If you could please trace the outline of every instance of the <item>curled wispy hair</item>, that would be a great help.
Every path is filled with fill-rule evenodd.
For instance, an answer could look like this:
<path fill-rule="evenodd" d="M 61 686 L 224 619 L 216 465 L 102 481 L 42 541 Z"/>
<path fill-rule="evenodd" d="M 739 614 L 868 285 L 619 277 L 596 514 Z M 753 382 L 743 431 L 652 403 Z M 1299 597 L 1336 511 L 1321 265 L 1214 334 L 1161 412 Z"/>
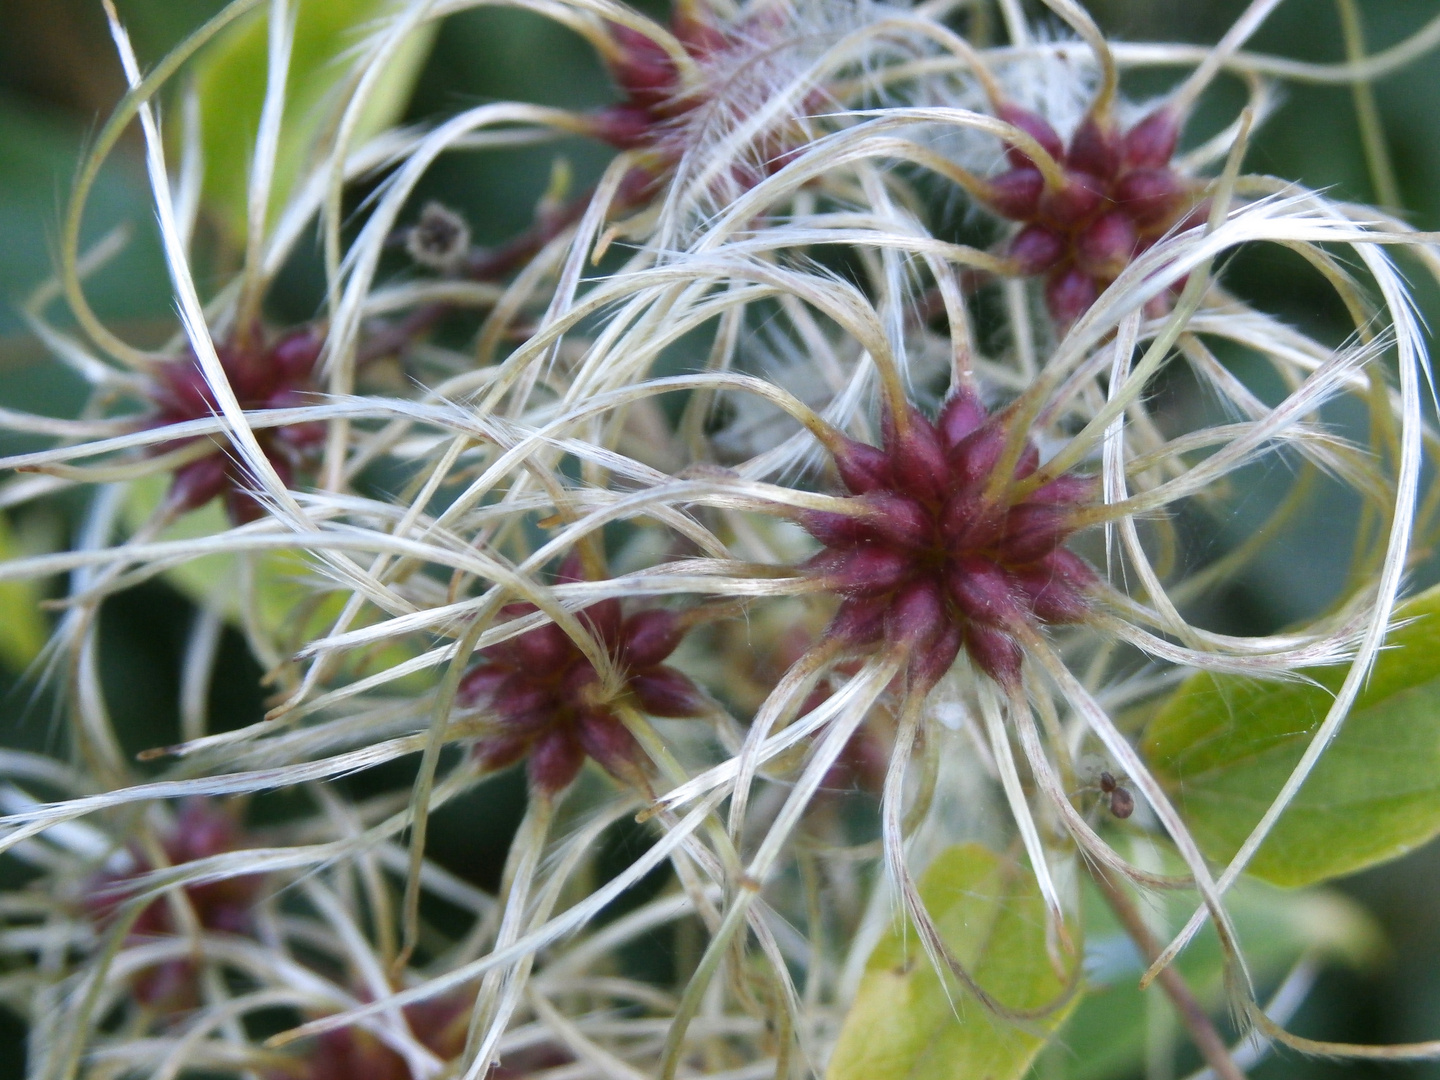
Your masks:
<path fill-rule="evenodd" d="M 1093 117 L 1113 105 L 1121 65 L 1191 67 L 1163 106 L 1181 115 L 1221 69 L 1249 78 L 1251 102 L 1216 142 L 1175 159 L 1194 197 L 1102 275 L 1084 304 L 1057 305 L 1006 246 L 938 239 L 918 189 L 933 182 L 993 208 L 996 177 L 948 146 L 987 148 L 1055 193 L 1070 181 L 1045 129 L 1006 110 L 1011 67 L 1052 52 L 1002 3 L 1010 45 L 983 49 L 942 23 L 943 5 L 678 6 L 709 33 L 659 25 L 604 0 L 528 4 L 594 41 L 630 97 L 628 144 L 588 194 L 527 239 L 503 275 L 388 281 L 379 276 L 421 180 L 440 154 L 579 133 L 614 139 L 615 119 L 515 103 L 481 104 L 427 130 L 397 130 L 351 145 L 381 69 L 423 25 L 471 4 L 401 3 L 359 43 L 328 148 L 281 208 L 269 203 L 294 11 L 270 2 L 268 88 L 254 157 L 243 273 L 206 301 L 190 269 L 194 166 L 172 179 L 152 98 L 192 52 L 258 3 L 234 4 L 147 77 L 111 13 L 131 92 L 97 141 L 96 162 L 137 116 L 185 340 L 156 355 L 123 343 L 88 312 L 81 279 L 108 247 L 83 260 L 75 246 L 92 162 L 71 215 L 62 285 L 89 345 L 42 321 L 57 288 L 38 293 L 31 322 L 107 403 L 189 355 L 206 408 L 146 425 L 94 408 L 78 422 L 3 413 L 0 423 L 60 442 L 0 463 L 27 472 L 6 488 L 10 505 L 83 482 L 102 485 L 74 548 L 0 564 L 0 579 L 72 575 L 52 654 L 84 756 L 83 778 L 13 755 L 0 847 L 77 882 L 119 849 L 125 821 L 145 821 L 153 856 L 174 824 L 147 806 L 305 788 L 319 809 L 272 844 L 241 846 L 135 872 L 123 897 L 131 918 L 216 883 L 265 874 L 253 935 L 212 934 L 201 924 L 143 939 L 81 911 L 10 938 L 48 974 L 34 1038 L 38 1076 L 209 1068 L 304 1075 L 304 1038 L 362 1029 L 418 1075 L 483 1076 L 497 1058 L 542 1049 L 568 1075 L 673 1077 L 699 1047 L 731 1042 L 710 1071 L 736 1077 L 823 1066 L 872 944 L 900 907 L 934 963 L 998 1015 L 1024 1025 L 1062 1007 L 1079 984 L 1071 937 L 1078 867 L 1135 887 L 1198 892 L 1197 915 L 1152 964 L 1159 977 L 1207 918 L 1219 932 L 1242 1025 L 1313 1051 L 1433 1056 L 1434 1045 L 1370 1050 L 1293 1040 L 1256 1005 L 1224 898 L 1331 744 L 1374 664 L 1436 502 L 1419 498 L 1422 463 L 1438 444 L 1424 417 L 1425 340 L 1393 251 L 1440 279 L 1440 252 L 1392 216 L 1242 170 L 1269 76 L 1363 80 L 1429 45 L 1432 27 L 1381 59 L 1313 69 L 1239 51 L 1273 4 L 1256 2 L 1217 48 L 1112 46 L 1071 0 L 1048 4 L 1091 51 L 1081 90 Z M 1280 680 L 1342 664 L 1346 674 L 1300 760 L 1238 853 L 1217 873 L 1118 717 L 1194 669 Z M 182 744 L 157 750 L 164 772 L 141 779 L 121 752 L 96 674 L 95 612 L 116 591 L 210 555 L 248 567 L 241 622 L 275 689 L 268 716 L 240 730 L 209 733 L 201 707 L 222 613 L 196 620 Z M 1182 552 L 1181 515 L 1230 516 L 1241 471 L 1277 462 L 1296 476 L 1267 525 L 1283 527 L 1315 481 L 1350 491 L 1360 504 L 1356 574 L 1320 614 L 1272 635 L 1236 636 L 1206 627 L 1194 601 L 1249 568 L 1261 540 L 1202 563 Z M 1068 989 L 1042 1009 L 1018 1009 L 988 992 L 952 952 L 920 898 L 914 871 L 943 845 L 979 832 L 1006 813 L 1047 910 L 1046 946 Z M 318 220 L 330 285 L 309 396 L 245 404 L 225 351 L 255 318 L 283 258 Z M 987 508 L 1057 519 L 1034 552 L 1005 533 L 964 550 L 965 575 L 923 620 L 897 599 L 934 568 L 875 506 L 911 513 L 927 438 Z M 428 817 L 521 756 L 529 767 L 529 805 L 492 900 L 424 858 Z M 1224 284 L 1224 260 L 1256 244 L 1296 251 L 1331 289 L 1354 332 L 1331 344 L 1248 304 Z M 194 506 L 172 497 L 117 543 L 126 484 L 185 468 L 217 448 L 256 514 L 193 536 L 167 531 Z M 204 1005 L 173 1027 L 141 1035 L 111 1023 L 138 971 L 184 958 L 200 966 Z M 1183 873 L 1143 867 L 1077 796 L 1088 755 L 1115 767 L 1135 794 L 1134 828 L 1172 844 Z M 674 922 L 703 942 L 677 986 L 662 990 L 606 967 L 616 949 Z M 356 376 L 377 341 L 436 360 L 409 398 L 368 392 Z M 322 783 L 402 759 L 418 762 L 413 789 L 351 806 Z M 859 843 L 825 813 L 836 775 L 868 769 L 874 828 Z M 594 852 L 607 828 L 639 814 L 653 843 L 603 884 Z M 306 618 L 266 622 L 259 598 L 278 558 L 315 602 Z M 323 426 L 313 486 L 280 474 L 272 434 Z M 483 310 L 470 354 L 421 342 L 439 310 Z M 666 864 L 680 886 L 603 926 L 610 904 Z M 884 865 L 821 903 L 810 859 Z M 983 585 L 1000 575 L 1030 588 L 1023 610 L 986 622 Z M 353 179 L 381 173 L 351 244 L 342 245 L 341 199 Z M 864 544 L 887 549 L 896 584 L 844 577 Z M 424 914 L 437 899 L 463 910 L 467 931 L 435 947 Z M 454 1045 L 421 1036 L 421 1005 L 466 1017 Z M 242 1019 L 282 1006 L 297 1026 L 259 1046 Z M 1266 400 L 1222 358 L 1239 351 L 1284 390 Z M 539 655 L 579 676 L 553 692 L 524 662 Z M 1165 411 L 1166 382 L 1184 379 L 1207 407 Z M 1196 1034 L 1217 1072 L 1234 1073 L 1212 1030 Z M 633 69 L 642 59 L 660 73 L 651 98 Z M 38 803 L 18 782 L 39 778 L 57 797 Z M 233 994 L 219 974 L 239 970 L 252 988 Z M 620 239 L 634 250 L 593 270 Z M 1084 118 L 1055 122 L 1073 142 Z M 382 460 L 390 480 L 361 479 Z"/>

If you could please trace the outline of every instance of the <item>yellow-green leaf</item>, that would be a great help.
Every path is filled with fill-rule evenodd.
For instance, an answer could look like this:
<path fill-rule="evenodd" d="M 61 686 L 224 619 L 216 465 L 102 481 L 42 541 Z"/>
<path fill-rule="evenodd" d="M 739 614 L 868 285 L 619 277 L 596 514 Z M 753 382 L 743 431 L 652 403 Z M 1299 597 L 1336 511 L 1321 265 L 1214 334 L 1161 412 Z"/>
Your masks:
<path fill-rule="evenodd" d="M 1403 854 L 1440 833 L 1440 594 L 1437 587 L 1403 604 L 1397 616 L 1410 621 L 1393 632 L 1341 731 L 1250 864 L 1250 872 L 1278 885 L 1295 886 L 1333 878 Z M 1328 710 L 1344 669 L 1319 669 L 1307 672 L 1317 685 L 1261 682 L 1239 677 L 1202 673 L 1188 679 L 1148 724 L 1141 749 L 1148 763 L 1171 793 L 1204 852 L 1221 863 L 1233 856 L 1283 784 Z"/>
<path fill-rule="evenodd" d="M 39 653 L 45 642 L 48 632 L 47 621 L 39 609 L 40 597 L 38 583 L 32 580 L 0 581 L 0 660 L 13 671 L 22 671 Z M 15 543 L 6 519 L 0 515 L 0 561 L 8 561 L 22 554 Z"/>
<path fill-rule="evenodd" d="M 245 234 L 249 170 L 267 82 L 267 15 L 242 20 L 220 36 L 196 63 L 196 85 L 200 97 L 206 204 L 237 240 Z M 324 143 L 339 115 L 343 100 L 338 91 L 352 76 L 351 51 L 369 25 L 396 9 L 395 0 L 297 0 L 294 39 L 271 203 L 272 215 Z M 413 35 L 388 63 L 355 135 L 359 141 L 393 123 L 401 115 L 433 39 L 433 23 L 429 29 Z"/>
<path fill-rule="evenodd" d="M 931 866 L 920 883 L 920 894 L 946 945 L 983 988 L 1007 1008 L 1024 1012 L 1056 1005 L 1052 1012 L 1019 1026 L 1000 1017 L 959 987 L 947 971 L 943 980 L 928 959 L 912 925 L 890 933 L 875 948 L 827 1069 L 826 1080 L 1005 1080 L 1023 1075 L 1049 1033 L 1067 1017 L 1075 999 L 1064 1000 L 1067 982 L 1055 972 L 1045 946 L 1046 910 L 1030 870 L 975 843 L 948 848 Z"/>

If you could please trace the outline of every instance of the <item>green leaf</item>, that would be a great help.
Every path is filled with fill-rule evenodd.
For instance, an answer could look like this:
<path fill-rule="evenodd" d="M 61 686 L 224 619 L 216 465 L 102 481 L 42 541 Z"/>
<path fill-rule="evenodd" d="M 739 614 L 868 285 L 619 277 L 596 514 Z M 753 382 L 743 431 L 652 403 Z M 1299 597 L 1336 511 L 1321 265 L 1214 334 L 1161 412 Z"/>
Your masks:
<path fill-rule="evenodd" d="M 232 624 L 262 635 L 280 655 L 285 655 L 330 632 L 350 593 L 322 580 L 312 564 L 299 550 L 254 553 L 244 557 L 233 554 L 211 554 L 178 563 L 165 571 L 163 579 L 197 605 L 217 612 Z M 162 531 L 157 539 L 168 542 L 214 536 L 230 528 L 219 498 L 181 516 Z M 147 521 L 163 499 L 171 479 L 167 473 L 132 482 L 124 510 L 125 524 L 134 531 Z M 352 656 L 344 674 L 368 673 L 412 659 L 418 652 L 413 643 L 403 639 Z M 426 685 L 427 676 L 422 673 L 396 681 L 396 688 L 417 689 Z M 366 609 L 351 625 L 352 630 L 374 621 L 376 614 Z"/>
<path fill-rule="evenodd" d="M 1084 913 L 1087 947 L 1087 982 L 1085 995 L 1054 1043 L 1055 1062 L 1046 1061 L 1037 1071 L 1042 1076 L 1062 1076 L 1067 1080 L 1105 1080 L 1136 1075 L 1143 1058 L 1150 1014 L 1145 1003 L 1163 992 L 1156 986 L 1143 993 L 1137 984 L 1146 965 L 1094 888 L 1085 889 Z M 1334 960 L 1356 969 L 1372 965 L 1384 950 L 1380 928 L 1358 903 L 1331 889 L 1312 889 L 1297 893 L 1243 878 L 1227 895 L 1227 904 L 1246 956 L 1248 969 L 1263 994 L 1303 956 Z M 1225 1008 L 1222 950 L 1209 925 L 1175 963 L 1199 1001 L 1214 1014 Z M 1195 908 L 1192 893 L 1148 895 L 1145 906 L 1163 940 L 1179 929 Z"/>
<path fill-rule="evenodd" d="M 196 84 L 200 98 L 206 205 L 237 239 L 245 235 L 249 170 L 266 87 L 268 22 L 263 14 L 243 20 L 223 33 L 196 62 Z M 271 202 L 272 216 L 304 170 L 314 162 L 341 113 L 342 95 L 337 93 L 350 76 L 350 51 L 371 23 L 394 10 L 394 0 L 298 0 L 295 33 Z M 425 32 L 414 34 L 388 62 L 355 135 L 357 144 L 400 118 L 433 39 L 433 22 Z"/>
<path fill-rule="evenodd" d="M 38 655 L 48 635 L 48 626 L 39 608 L 41 596 L 38 583 L 32 580 L 0 581 L 0 659 L 14 671 L 24 670 Z M 0 515 L 0 561 L 8 561 L 23 555 L 11 534 L 8 522 Z"/>
<path fill-rule="evenodd" d="M 73 118 L 0 92 L 0 265 L 0 338 L 24 330 L 17 309 L 28 293 L 53 276 L 56 267 L 55 244 L 65 193 L 74 175 L 85 136 L 84 126 Z M 145 177 L 131 162 L 118 157 L 103 167 L 87 208 L 84 242 L 89 245 L 123 222 L 135 227 L 132 242 L 115 262 L 87 280 L 87 290 L 98 312 L 106 318 L 151 316 L 168 313 L 170 293 L 167 274 L 150 226 L 153 220 Z M 6 404 L 14 407 L 16 399 L 6 396 Z M 58 304 L 48 314 L 56 315 Z"/>
<path fill-rule="evenodd" d="M 920 883 L 920 894 L 945 943 L 981 986 L 1007 1008 L 1030 1011 L 1059 1004 L 1053 1011 L 1020 1027 L 997 1016 L 963 990 L 947 972 L 943 980 L 928 959 L 912 925 L 889 933 L 875 948 L 841 1032 L 827 1072 L 827 1080 L 999 1080 L 1022 1077 L 1047 1035 L 1066 1018 L 1075 1001 L 1061 1002 L 1066 985 L 1052 967 L 1045 945 L 1046 910 L 1030 870 L 975 843 L 948 848 L 932 865 Z"/>
<path fill-rule="evenodd" d="M 1386 646 L 1341 731 L 1250 864 L 1248 872 L 1279 885 L 1296 886 L 1329 879 L 1402 855 L 1440 832 L 1440 618 L 1440 591 L 1437 587 L 1400 606 L 1398 618 L 1412 620 L 1391 633 Z M 1233 856 L 1283 784 L 1326 713 L 1345 670 L 1331 668 L 1305 672 L 1318 685 L 1266 683 L 1240 677 L 1200 673 L 1187 680 L 1148 725 L 1140 749 L 1177 804 L 1205 854 L 1220 863 Z"/>

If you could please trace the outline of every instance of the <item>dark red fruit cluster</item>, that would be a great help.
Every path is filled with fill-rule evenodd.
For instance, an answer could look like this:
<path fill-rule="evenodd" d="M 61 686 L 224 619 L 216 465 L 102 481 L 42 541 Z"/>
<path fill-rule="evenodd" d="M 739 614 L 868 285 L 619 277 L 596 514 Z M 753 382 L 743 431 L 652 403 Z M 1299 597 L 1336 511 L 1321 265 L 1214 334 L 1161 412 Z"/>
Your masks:
<path fill-rule="evenodd" d="M 217 343 L 217 355 L 239 403 L 245 410 L 295 407 L 309 403 L 307 392 L 313 389 L 313 370 L 323 343 L 307 329 L 285 335 L 269 346 Z M 180 512 L 196 509 L 222 494 L 230 520 L 238 524 L 259 518 L 265 510 L 252 493 L 257 483 L 233 447 L 223 442 L 215 451 L 176 469 L 169 494 L 170 505 Z M 161 367 L 149 395 L 156 408 L 148 423 L 156 427 L 213 416 L 220 410 L 193 351 Z M 288 486 L 324 440 L 325 427 L 315 422 L 258 430 L 255 434 L 266 456 Z M 178 440 L 158 445 L 157 452 L 172 451 L 192 440 Z M 251 335 L 252 341 L 261 341 L 259 332 Z"/>
<path fill-rule="evenodd" d="M 1066 327 L 1089 308 L 1101 292 L 1135 256 L 1189 216 L 1198 215 L 1198 187 L 1170 164 L 1180 133 L 1179 120 L 1164 106 L 1122 133 L 1112 123 L 1092 115 L 1082 122 L 1066 147 L 1050 123 L 1030 111 L 1008 105 L 996 110 L 1000 118 L 1028 133 L 1063 167 L 1064 185 L 1047 184 L 1033 160 L 1013 145 L 1006 152 L 1011 169 L 992 179 L 986 202 L 997 214 L 1024 224 L 1009 244 L 1009 254 L 1023 276 L 1045 275 L 1047 307 L 1057 324 Z"/>
<path fill-rule="evenodd" d="M 369 1031 L 355 1026 L 323 1032 L 319 1035 L 309 1056 L 289 1067 L 272 1071 L 268 1080 L 412 1080 L 412 1073 L 402 1056 Z M 406 1006 L 403 1011 L 411 1032 L 418 1041 L 443 1061 L 451 1061 L 458 1057 L 464 1048 L 472 999 L 456 996 Z"/>
<path fill-rule="evenodd" d="M 168 864 L 177 866 L 245 847 L 244 835 L 232 815 L 213 801 L 195 798 L 184 805 L 173 832 L 162 841 Z M 205 931 L 238 934 L 249 934 L 252 924 L 252 909 L 264 880 L 259 876 L 249 875 L 184 887 L 183 892 L 200 925 Z M 142 971 L 134 983 L 135 997 L 144 1004 L 168 1012 L 193 1006 L 198 1000 L 197 971 L 190 960 L 171 960 Z M 105 871 L 90 880 L 84 900 L 86 910 L 102 927 L 114 917 L 120 904 L 136 891 L 129 883 L 156 868 L 139 850 L 132 850 L 135 867 L 125 872 Z M 145 906 L 131 926 L 130 941 L 172 936 L 180 932 L 169 900 L 161 897 Z"/>
<path fill-rule="evenodd" d="M 536 789 L 549 795 L 568 787 L 588 755 L 623 783 L 631 783 L 644 768 L 645 755 L 615 711 L 619 700 L 627 697 L 639 711 L 658 717 L 695 717 L 705 710 L 705 696 L 685 674 L 663 663 L 679 644 L 687 628 L 677 614 L 659 609 L 645 609 L 624 617 L 619 601 L 612 598 L 584 608 L 576 614 L 608 652 L 625 679 L 620 698 L 606 695 L 600 676 L 589 659 L 561 628 L 551 623 L 479 652 L 481 662 L 464 676 L 456 697 L 461 706 L 484 706 L 496 715 L 496 731 L 477 742 L 476 753 L 485 765 L 497 769 L 528 756 L 529 779 Z M 508 605 L 504 612 L 515 618 L 536 610 L 529 604 Z M 559 576 L 562 582 L 579 580 L 577 566 L 571 561 Z"/>
<path fill-rule="evenodd" d="M 945 674 L 963 647 L 978 668 L 1008 687 L 1019 680 L 1022 652 L 1014 631 L 1028 625 L 1074 622 L 1084 617 L 1093 570 L 1063 545 L 1075 529 L 1075 507 L 1093 497 L 1095 485 L 1091 478 L 1067 474 L 1017 496 L 1012 485 L 1036 471 L 1039 452 L 1028 442 L 1005 483 L 992 483 L 1005 452 L 1008 429 L 1003 415 L 991 416 L 974 396 L 962 391 L 951 398 L 933 423 L 911 407 L 903 426 L 886 417 L 882 448 L 846 439 L 834 456 L 841 480 L 854 499 L 856 513 L 808 513 L 802 523 L 825 547 L 804 568 L 844 598 L 826 634 L 855 648 L 903 647 L 909 650 L 908 672 L 912 687 L 924 692 Z"/>
<path fill-rule="evenodd" d="M 621 196 L 638 199 L 675 166 L 686 147 L 685 139 L 676 137 L 682 121 L 702 107 L 718 104 L 714 88 L 686 86 L 673 56 L 651 38 L 627 26 L 611 23 L 607 28 L 617 49 L 609 61 L 613 78 L 624 95 L 624 101 L 601 109 L 595 114 L 596 136 L 621 149 L 649 150 L 655 159 L 625 179 Z M 714 68 L 720 55 L 749 47 L 745 43 L 764 39 L 768 28 L 782 29 L 783 23 L 774 12 L 763 12 L 749 19 L 744 25 L 729 32 L 679 6 L 671 20 L 671 33 L 698 66 Z M 730 169 L 731 178 L 745 191 L 792 159 L 799 143 L 788 144 L 777 133 L 769 133 L 756 148 L 752 159 L 764 165 L 739 162 Z M 738 123 L 746 119 L 738 105 L 730 107 L 730 119 Z M 816 105 L 824 96 L 812 93 L 809 104 Z"/>

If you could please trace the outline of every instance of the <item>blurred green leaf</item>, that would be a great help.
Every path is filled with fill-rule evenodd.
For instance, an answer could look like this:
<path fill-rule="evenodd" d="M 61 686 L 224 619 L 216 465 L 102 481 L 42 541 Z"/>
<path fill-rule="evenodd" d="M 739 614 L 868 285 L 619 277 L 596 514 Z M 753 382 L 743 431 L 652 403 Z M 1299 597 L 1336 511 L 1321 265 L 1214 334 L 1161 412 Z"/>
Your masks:
<path fill-rule="evenodd" d="M 48 624 L 39 607 L 41 596 L 38 583 L 32 580 L 0 581 L 0 659 L 14 671 L 24 670 L 39 653 L 48 635 Z M 0 561 L 8 561 L 22 556 L 5 518 L 0 515 Z"/>
<path fill-rule="evenodd" d="M 23 326 L 16 310 L 27 294 L 51 276 L 56 264 L 54 249 L 60 214 L 84 139 L 81 124 L 0 93 L 0 238 L 0 336 L 17 332 Z M 121 156 L 102 170 L 87 209 L 85 237 L 92 242 L 122 221 L 138 227 L 133 244 L 111 265 L 86 282 L 95 308 L 102 316 L 137 318 L 170 310 L 169 281 L 149 226 L 152 219 L 147 188 L 142 173 Z"/>
<path fill-rule="evenodd" d="M 149 66 L 180 42 L 192 31 L 219 12 L 229 0 L 116 0 L 116 7 L 129 32 L 143 66 Z"/>
<path fill-rule="evenodd" d="M 1248 872 L 1279 885 L 1296 886 L 1333 878 L 1406 853 L 1440 832 L 1440 619 L 1440 591 L 1437 587 L 1401 606 L 1397 617 L 1411 621 L 1393 632 L 1342 730 L 1251 863 Z M 1307 671 L 1317 685 L 1264 683 L 1240 677 L 1200 673 L 1187 680 L 1148 724 L 1141 752 L 1175 799 L 1203 851 L 1221 863 L 1234 855 L 1298 761 L 1343 679 L 1343 668 Z"/>
<path fill-rule="evenodd" d="M 826 1080 L 1001 1080 L 1022 1076 L 1043 1044 L 1045 1034 L 1060 1025 L 1075 1001 L 1060 1003 L 1066 984 L 1054 971 L 1045 947 L 1046 910 L 1031 872 L 976 843 L 948 848 L 932 865 L 920 883 L 921 896 L 944 941 L 982 987 L 1004 1005 L 1015 1010 L 1034 1010 L 1058 1004 L 1054 1011 L 1021 1027 L 994 1015 L 961 988 L 947 972 L 943 980 L 929 960 L 912 925 L 890 933 L 876 946 L 830 1061 Z"/>
<path fill-rule="evenodd" d="M 245 626 L 260 634 L 284 655 L 329 632 L 348 600 L 348 593 L 321 579 L 312 562 L 298 552 L 273 551 L 248 555 L 216 554 L 187 560 L 167 569 L 163 578 L 197 606 L 220 612 L 232 625 Z M 161 542 L 209 537 L 225 532 L 230 526 L 219 498 L 183 515 L 160 533 Z M 132 483 L 124 512 L 126 525 L 133 531 L 149 519 L 162 500 L 170 483 L 169 475 L 156 475 Z M 351 674 L 360 666 L 367 672 L 411 659 L 417 651 L 403 640 L 352 657 Z M 354 629 L 374 621 L 372 612 L 365 612 L 350 624 Z M 404 688 L 424 685 L 424 675 L 396 683 Z"/>
<path fill-rule="evenodd" d="M 163 577 L 198 606 L 219 610 L 232 622 L 240 620 L 240 584 L 235 556 L 217 554 L 188 560 L 168 569 Z M 167 541 L 197 539 L 221 533 L 229 528 L 220 501 L 213 500 L 208 504 L 181 516 L 161 533 L 160 540 Z M 132 483 L 124 510 L 125 523 L 133 531 L 139 529 L 149 518 L 162 501 L 170 483 L 169 475 L 155 475 Z"/>
<path fill-rule="evenodd" d="M 1084 890 L 1084 918 L 1087 934 L 1087 982 L 1085 995 L 1059 1035 L 1054 1053 L 1062 1058 L 1065 1080 L 1104 1080 L 1135 1075 L 1144 1057 L 1148 1016 L 1145 999 L 1161 993 L 1158 987 L 1142 993 L 1138 984 L 1146 965 L 1095 889 Z M 1262 989 L 1277 982 L 1303 956 L 1337 961 L 1353 968 L 1371 967 L 1383 949 L 1382 933 L 1372 917 L 1355 901 L 1329 888 L 1296 893 L 1243 878 L 1226 898 L 1252 977 Z M 1225 1006 L 1222 952 L 1212 928 L 1208 927 L 1181 955 L 1176 966 L 1200 1002 L 1216 1014 Z M 1145 904 L 1151 917 L 1159 920 L 1162 940 L 1179 928 L 1194 910 L 1193 895 L 1176 893 L 1149 896 Z"/>
<path fill-rule="evenodd" d="M 245 19 L 222 34 L 196 62 L 196 85 L 200 96 L 206 204 L 237 238 L 245 234 L 249 170 L 266 89 L 268 20 L 263 15 Z M 339 118 L 340 89 L 350 75 L 349 53 L 374 21 L 394 10 L 394 0 L 298 0 L 295 33 L 271 202 L 272 214 L 324 144 L 334 122 Z M 433 22 L 428 31 L 414 35 L 388 62 L 356 132 L 357 144 L 395 121 L 402 114 L 433 38 Z"/>

